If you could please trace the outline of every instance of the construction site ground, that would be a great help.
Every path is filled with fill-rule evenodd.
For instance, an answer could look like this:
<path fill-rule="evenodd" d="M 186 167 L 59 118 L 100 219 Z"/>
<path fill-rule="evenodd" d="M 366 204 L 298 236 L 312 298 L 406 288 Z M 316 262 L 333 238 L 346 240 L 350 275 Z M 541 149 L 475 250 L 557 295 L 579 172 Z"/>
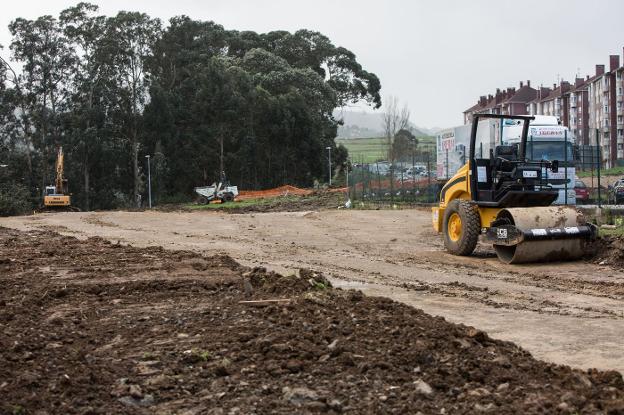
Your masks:
<path fill-rule="evenodd" d="M 207 255 L 226 254 L 247 266 L 261 266 L 284 273 L 303 267 L 324 273 L 336 287 L 361 289 L 366 294 L 384 296 L 419 308 L 430 314 L 444 317 L 450 321 L 477 327 L 497 339 L 512 341 L 528 350 L 537 358 L 578 368 L 614 369 L 624 373 L 624 273 L 618 258 L 607 257 L 598 261 L 581 260 L 573 262 L 520 265 L 507 265 L 498 261 L 490 247 L 481 244 L 472 257 L 455 257 L 444 252 L 441 237 L 432 231 L 429 211 L 425 209 L 400 210 L 334 210 L 232 214 L 217 212 L 96 212 L 45 214 L 0 219 L 0 225 L 21 230 L 50 230 L 82 239 L 95 236 L 117 243 L 139 246 L 159 246 L 173 250 L 190 250 Z"/>
<path fill-rule="evenodd" d="M 139 248 L 97 237 L 79 239 L 48 230 L 20 231 L 0 227 L 0 414 L 173 414 L 412 413 L 419 414 L 500 413 L 621 414 L 624 410 L 624 381 L 619 371 L 585 371 L 541 361 L 513 343 L 494 339 L 479 329 L 451 323 L 385 297 L 367 297 L 357 290 L 334 289 L 323 274 L 304 268 L 284 276 L 259 268 L 242 267 L 230 257 L 154 247 Z"/>

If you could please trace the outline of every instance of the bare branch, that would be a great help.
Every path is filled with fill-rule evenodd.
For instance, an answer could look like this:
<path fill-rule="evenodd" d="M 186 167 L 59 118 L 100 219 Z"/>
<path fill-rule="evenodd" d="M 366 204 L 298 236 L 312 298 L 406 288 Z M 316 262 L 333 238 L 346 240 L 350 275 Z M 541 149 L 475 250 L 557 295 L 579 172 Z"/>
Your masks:
<path fill-rule="evenodd" d="M 393 162 L 395 158 L 392 148 L 395 135 L 402 129 L 407 129 L 409 126 L 410 112 L 407 104 L 403 104 L 403 108 L 399 109 L 399 101 L 397 97 L 393 96 L 388 96 L 385 100 L 384 105 L 387 110 L 383 113 L 382 124 L 385 136 L 387 156 L 388 161 Z"/>

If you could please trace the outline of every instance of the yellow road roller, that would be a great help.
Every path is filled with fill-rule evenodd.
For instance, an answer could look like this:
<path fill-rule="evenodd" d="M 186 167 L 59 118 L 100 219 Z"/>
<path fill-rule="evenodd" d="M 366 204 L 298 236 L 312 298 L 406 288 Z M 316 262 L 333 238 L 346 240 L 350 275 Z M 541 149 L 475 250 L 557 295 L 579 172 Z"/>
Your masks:
<path fill-rule="evenodd" d="M 574 207 L 550 205 L 558 198 L 558 190 L 551 187 L 547 181 L 549 172 L 557 173 L 559 166 L 558 160 L 529 160 L 525 157 L 529 123 L 535 117 L 488 114 L 474 114 L 467 163 L 441 188 L 439 205 L 431 209 L 434 230 L 443 234 L 445 249 L 452 254 L 466 256 L 472 254 L 480 237 L 493 244 L 498 258 L 505 263 L 517 263 L 568 260 L 583 256 L 585 244 L 596 237 L 596 226 L 586 222 L 584 217 Z M 475 145 L 479 120 L 484 118 L 510 119 L 523 124 L 520 142 L 513 145 L 497 145 L 489 151 L 489 158 L 475 158 Z"/>

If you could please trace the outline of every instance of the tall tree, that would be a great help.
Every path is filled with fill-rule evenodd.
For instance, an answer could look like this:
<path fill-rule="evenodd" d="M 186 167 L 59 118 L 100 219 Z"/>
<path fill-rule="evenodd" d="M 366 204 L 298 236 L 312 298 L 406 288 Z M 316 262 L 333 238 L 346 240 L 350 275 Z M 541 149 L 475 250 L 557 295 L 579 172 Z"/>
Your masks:
<path fill-rule="evenodd" d="M 67 81 L 70 77 L 74 56 L 71 46 L 62 32 L 56 19 L 51 16 L 42 16 L 35 20 L 30 20 L 19 18 L 11 22 L 9 27 L 13 40 L 10 46 L 14 59 L 24 62 L 23 68 L 18 80 L 22 95 L 20 99 L 23 104 L 24 110 L 20 116 L 30 118 L 26 122 L 26 134 L 30 134 L 31 128 L 37 133 L 33 135 L 34 146 L 40 148 L 42 155 L 41 184 L 43 188 L 48 180 L 47 170 L 51 170 L 52 163 L 47 157 L 55 152 L 49 150 L 57 145 L 61 138 L 60 114 L 66 107 L 68 95 Z"/>
<path fill-rule="evenodd" d="M 140 203 L 141 180 L 138 159 L 141 141 L 143 111 L 148 100 L 149 82 L 149 75 L 147 71 L 147 62 L 152 54 L 152 48 L 161 35 L 161 22 L 157 19 L 152 19 L 144 13 L 132 12 L 121 12 L 113 18 L 108 19 L 107 23 L 105 43 L 109 52 L 105 56 L 115 69 L 116 90 L 118 97 L 116 115 L 122 126 L 121 134 L 130 148 L 133 182 L 133 197 L 136 203 Z"/>
<path fill-rule="evenodd" d="M 71 140 L 69 154 L 73 159 L 74 165 L 80 164 L 79 169 L 83 180 L 82 205 L 85 210 L 90 209 L 91 181 L 91 171 L 93 167 L 93 160 L 101 147 L 106 124 L 101 117 L 102 111 L 111 106 L 110 83 L 113 73 L 111 66 L 106 59 L 106 54 L 102 52 L 108 48 L 105 43 L 106 16 L 96 15 L 98 6 L 87 3 L 80 3 L 74 7 L 69 8 L 61 12 L 59 20 L 64 34 L 70 43 L 75 46 L 76 54 L 72 76 L 71 101 L 71 107 L 68 116 L 68 127 L 67 136 Z"/>

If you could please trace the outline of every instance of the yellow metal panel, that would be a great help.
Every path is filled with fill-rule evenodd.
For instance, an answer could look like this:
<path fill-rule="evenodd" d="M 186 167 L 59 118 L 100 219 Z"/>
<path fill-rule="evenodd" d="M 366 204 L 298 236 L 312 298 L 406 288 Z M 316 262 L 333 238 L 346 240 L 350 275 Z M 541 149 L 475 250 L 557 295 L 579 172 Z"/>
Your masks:
<path fill-rule="evenodd" d="M 45 196 L 44 199 L 44 205 L 47 206 L 53 206 L 51 207 L 60 206 L 69 206 L 70 204 L 70 196 Z"/>
<path fill-rule="evenodd" d="M 471 199 L 470 188 L 470 166 L 468 162 L 458 170 L 454 176 L 450 178 L 442 189 L 440 195 L 440 207 L 446 207 L 453 199 Z"/>
<path fill-rule="evenodd" d="M 441 232 L 442 230 L 442 221 L 445 210 L 445 209 L 437 207 L 432 207 L 432 221 L 433 227 L 436 232 Z"/>
<path fill-rule="evenodd" d="M 479 207 L 479 212 L 481 224 L 482 229 L 483 228 L 489 228 L 491 223 L 491 222 L 495 220 L 498 213 L 501 209 L 499 208 L 487 208 Z"/>

